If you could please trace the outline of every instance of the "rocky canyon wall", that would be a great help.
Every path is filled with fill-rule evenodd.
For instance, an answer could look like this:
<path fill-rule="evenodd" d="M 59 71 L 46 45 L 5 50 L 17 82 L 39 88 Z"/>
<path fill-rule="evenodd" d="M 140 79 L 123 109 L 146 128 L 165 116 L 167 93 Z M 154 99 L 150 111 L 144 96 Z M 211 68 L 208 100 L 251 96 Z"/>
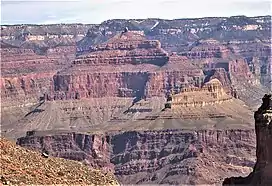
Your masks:
<path fill-rule="evenodd" d="M 18 139 L 16 144 L 29 148 L 35 149 L 41 151 L 46 148 L 50 155 L 70 159 L 81 161 L 87 163 L 91 166 L 102 167 L 109 169 L 114 168 L 114 171 L 120 182 L 124 184 L 209 184 L 220 183 L 221 180 L 229 175 L 247 175 L 251 170 L 255 162 L 254 155 L 255 149 L 254 130 L 197 130 L 193 131 L 179 130 L 169 130 L 159 131 L 133 131 L 118 133 L 110 133 L 106 135 L 97 135 L 69 133 L 55 134 L 48 135 L 42 132 L 30 133 L 26 136 Z"/>
<path fill-rule="evenodd" d="M 182 88 L 188 86 L 195 86 L 199 87 L 203 84 L 204 75 L 201 69 L 191 64 L 186 57 L 181 57 L 174 55 L 170 55 L 161 48 L 159 41 L 147 40 L 143 35 L 139 35 L 129 31 L 128 32 L 116 35 L 105 43 L 98 45 L 88 54 L 82 55 L 72 62 L 72 66 L 58 73 L 54 77 L 54 90 L 48 94 L 50 100 L 55 99 L 70 99 L 75 97 L 79 98 L 106 97 L 135 97 L 139 98 L 155 96 L 164 96 L 167 91 L 176 87 Z"/>
<path fill-rule="evenodd" d="M 53 88 L 53 77 L 58 70 L 65 68 L 70 65 L 70 61 L 75 58 L 75 47 L 58 47 L 50 49 L 44 54 L 38 54 L 35 50 L 22 47 L 12 47 L 2 44 L 1 51 L 1 78 L 0 82 L 1 90 L 2 106 L 15 106 L 27 104 L 32 103 L 36 103 L 46 92 L 50 92 Z"/>
<path fill-rule="evenodd" d="M 272 184 L 272 161 L 271 157 L 272 153 L 272 149 L 271 145 L 272 139 L 272 127 L 271 129 L 272 121 L 272 94 L 263 96 L 263 103 L 260 108 L 256 111 L 254 115 L 255 121 L 255 126 L 257 143 L 257 147 L 256 151 L 257 161 L 254 167 L 253 172 L 248 175 L 248 176 L 244 178 L 240 177 L 233 177 L 225 179 L 223 185 L 261 185 L 267 186 Z"/>
<path fill-rule="evenodd" d="M 184 19 L 180 20 L 161 20 L 151 19 L 138 21 L 132 20 L 114 20 L 106 21 L 99 25 L 68 24 L 54 25 L 33 25 L 1 26 L 2 85 L 1 85 L 3 101 L 12 96 L 15 100 L 28 99 L 38 100 L 44 93 L 49 94 L 50 99 L 70 99 L 78 96 L 83 97 L 120 96 L 129 97 L 137 95 L 152 96 L 161 96 L 170 89 L 193 85 L 197 87 L 213 78 L 219 79 L 225 88 L 226 92 L 230 92 L 234 89 L 239 92 L 240 98 L 246 101 L 251 97 L 259 97 L 264 91 L 260 83 L 271 89 L 271 74 L 270 19 L 266 16 L 250 18 L 238 16 L 227 18 L 207 18 L 191 20 Z M 185 56 L 182 61 L 187 61 L 186 65 L 170 65 L 172 52 Z M 140 84 L 135 86 L 135 81 L 129 80 L 127 73 L 139 80 Z M 123 34 L 120 42 L 120 33 L 126 27 L 130 30 L 129 34 Z M 200 67 L 193 70 L 188 68 L 192 63 Z M 74 60 L 77 51 L 83 51 L 85 47 L 84 52 Z M 101 89 L 96 86 L 100 83 L 104 84 Z M 86 71 L 81 73 L 77 72 L 71 74 L 71 71 Z M 239 82 L 246 83 L 241 87 Z M 208 76 L 201 74 L 203 70 Z M 158 68 L 162 67 L 164 71 Z"/>
<path fill-rule="evenodd" d="M 138 184 L 210 184 L 218 183 L 225 175 L 232 174 L 246 174 L 253 165 L 254 159 L 254 132 L 245 130 L 213 131 L 214 130 L 192 131 L 167 130 L 167 131 L 126 132 L 112 137 L 112 141 L 113 151 L 111 160 L 115 167 L 115 173 L 122 183 L 127 184 L 135 183 Z M 213 171 L 213 175 L 209 174 Z"/>
<path fill-rule="evenodd" d="M 98 134 L 90 135 L 86 134 L 74 133 L 67 133 L 59 131 L 54 132 L 49 135 L 45 135 L 49 131 L 42 132 L 28 131 L 26 137 L 20 138 L 17 140 L 17 144 L 27 148 L 40 151 L 41 153 L 45 152 L 52 156 L 73 160 L 80 161 L 94 168 L 102 169 L 108 171 L 114 172 L 114 166 L 110 162 L 110 151 L 109 136 Z"/>

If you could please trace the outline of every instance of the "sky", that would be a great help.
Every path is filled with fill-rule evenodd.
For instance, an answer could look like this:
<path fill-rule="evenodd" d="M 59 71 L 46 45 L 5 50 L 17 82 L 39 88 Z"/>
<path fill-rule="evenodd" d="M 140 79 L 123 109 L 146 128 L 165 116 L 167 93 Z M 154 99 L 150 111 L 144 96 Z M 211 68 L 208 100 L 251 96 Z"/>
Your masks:
<path fill-rule="evenodd" d="M 109 19 L 139 19 L 150 18 L 173 19 L 187 18 L 208 17 L 226 17 L 238 15 L 254 16 L 271 15 L 271 0 L 1 0 L 1 24 L 42 24 L 65 23 L 90 23 L 95 24 L 100 23 Z"/>

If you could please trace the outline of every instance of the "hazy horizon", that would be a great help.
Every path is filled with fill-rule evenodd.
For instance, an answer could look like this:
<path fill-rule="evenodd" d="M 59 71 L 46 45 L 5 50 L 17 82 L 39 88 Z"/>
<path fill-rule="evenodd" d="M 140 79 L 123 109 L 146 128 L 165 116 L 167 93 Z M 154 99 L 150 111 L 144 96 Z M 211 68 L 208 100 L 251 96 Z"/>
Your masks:
<path fill-rule="evenodd" d="M 107 0 L 104 1 L 100 0 L 44 0 L 1 0 L 1 25 L 28 24 L 58 24 L 62 23 L 67 24 L 73 23 L 94 24 L 99 24 L 104 21 L 112 19 L 146 19 L 151 18 L 158 19 L 184 19 L 210 17 L 220 17 L 243 16 L 251 17 L 271 15 L 271 2 L 267 0 L 231 0 L 219 2 L 215 0 L 207 0 L 203 2 L 195 0 L 186 1 L 180 0 Z"/>
<path fill-rule="evenodd" d="M 100 24 L 106 21 L 111 20 L 135 20 L 152 19 L 156 19 L 169 20 L 173 20 L 190 19 L 195 19 L 210 18 L 214 18 L 212 17 L 219 18 L 224 18 L 240 16 L 253 17 L 259 17 L 272 16 L 270 15 L 260 15 L 254 16 L 238 15 L 234 15 L 232 16 L 225 17 L 221 16 L 217 16 L 203 17 L 196 17 L 180 18 L 171 19 L 157 18 L 145 18 L 141 19 L 135 18 L 128 19 L 130 18 L 124 18 L 118 19 L 120 18 L 112 19 L 108 19 L 103 21 L 99 23 L 89 23 L 75 22 L 71 22 L 67 23 L 63 22 L 49 23 L 22 23 L 6 24 L 1 24 L 2 26 L 7 25 L 7 26 L 18 25 L 46 25 L 69 24 Z"/>

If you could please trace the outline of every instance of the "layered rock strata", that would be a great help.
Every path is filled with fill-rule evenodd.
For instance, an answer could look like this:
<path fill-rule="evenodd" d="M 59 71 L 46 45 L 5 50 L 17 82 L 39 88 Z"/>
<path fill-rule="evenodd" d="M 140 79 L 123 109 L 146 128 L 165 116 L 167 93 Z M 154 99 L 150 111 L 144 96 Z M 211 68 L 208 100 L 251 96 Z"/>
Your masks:
<path fill-rule="evenodd" d="M 106 172 L 99 170 L 95 170 L 79 162 L 54 157 L 46 156 L 46 153 L 42 154 L 37 152 L 26 149 L 16 145 L 12 142 L 0 137 L 0 152 L 1 176 L 0 181 L 1 185 L 59 185 L 57 184 L 66 185 L 119 185 L 112 173 Z"/>
<path fill-rule="evenodd" d="M 128 31 L 128 32 L 117 35 L 105 43 L 92 48 L 90 53 L 79 57 L 73 61 L 72 67 L 61 72 L 54 76 L 54 90 L 53 95 L 49 95 L 50 99 L 70 99 L 76 97 L 80 98 L 101 97 L 139 97 L 137 98 L 156 96 L 164 96 L 165 92 L 172 87 L 179 86 L 193 85 L 199 87 L 203 81 L 204 75 L 202 71 L 188 62 L 185 58 L 174 56 L 169 56 L 161 47 L 159 41 L 146 40 L 143 35 Z"/>
<path fill-rule="evenodd" d="M 208 82 L 201 88 L 186 88 L 182 89 L 180 93 L 174 95 L 170 97 L 171 101 L 170 102 L 166 104 L 170 104 L 171 108 L 175 109 L 181 107 L 195 107 L 199 106 L 201 107 L 207 105 L 205 104 L 210 104 L 212 105 L 221 103 L 229 100 L 233 98 L 232 97 L 226 94 L 221 83 L 218 79 L 213 79 Z"/>
<path fill-rule="evenodd" d="M 1 40 L 19 46 L 17 43 L 23 43 L 22 47 L 36 46 L 37 44 L 44 47 L 69 46 L 75 46 L 77 40 L 77 54 L 89 53 L 96 45 L 106 41 L 120 32 L 126 27 L 130 30 L 141 35 L 146 34 L 147 38 L 153 40 L 159 40 L 162 44 L 162 48 L 169 52 L 177 52 L 185 55 L 191 58 L 205 60 L 215 58 L 220 59 L 230 55 L 237 55 L 246 60 L 251 71 L 265 87 L 271 88 L 271 45 L 271 16 L 259 16 L 255 17 L 237 16 L 229 17 L 188 19 L 168 20 L 158 19 L 108 20 L 98 25 L 78 24 L 35 25 L 5 25 L 1 26 Z"/>
<path fill-rule="evenodd" d="M 271 145 L 272 139 L 272 127 L 271 129 L 272 121 L 272 94 L 263 96 L 263 102 L 260 108 L 256 111 L 254 115 L 255 121 L 255 126 L 257 143 L 257 147 L 256 151 L 257 161 L 254 167 L 253 172 L 248 175 L 248 176 L 244 178 L 240 177 L 234 177 L 225 179 L 223 185 L 241 185 L 239 184 L 248 185 L 267 185 L 267 186 L 272 184 L 272 162 L 271 157 L 272 149 Z"/>
<path fill-rule="evenodd" d="M 28 136 L 18 139 L 17 143 L 22 146 L 42 151 L 44 148 L 48 151 L 50 155 L 88 162 L 92 166 L 96 163 L 101 163 L 97 166 L 103 166 L 110 169 L 109 159 L 114 166 L 115 173 L 121 184 L 210 184 L 219 183 L 225 177 L 229 175 L 245 175 L 249 173 L 254 163 L 254 149 L 255 145 L 254 141 L 254 130 L 243 130 L 239 129 L 227 130 L 172 130 L 171 129 L 158 131 L 133 131 L 118 133 L 112 133 L 100 138 L 99 135 L 92 135 L 68 133 L 64 134 L 43 134 L 38 132 L 32 136 L 29 132 Z"/>
<path fill-rule="evenodd" d="M 53 132 L 47 131 L 41 132 L 32 131 L 28 131 L 26 138 L 20 138 L 17 140 L 17 144 L 31 149 L 38 150 L 42 153 L 45 152 L 49 153 L 50 156 L 53 156 L 73 160 L 80 161 L 89 166 L 95 168 L 104 169 L 102 170 L 114 172 L 113 164 L 110 163 L 110 154 L 109 137 L 104 135 L 98 134 L 90 135 L 86 134 L 74 133 L 68 133 L 64 131 L 57 131 Z M 51 135 L 45 135 L 49 133 Z"/>
<path fill-rule="evenodd" d="M 48 56 L 36 54 L 33 50 L 29 49 L 15 48 L 1 48 L 1 82 L 1 90 L 2 106 L 6 105 L 6 104 L 11 106 L 23 100 L 29 100 L 26 102 L 31 102 L 36 102 L 37 98 L 43 94 L 42 92 L 50 87 L 52 83 L 52 77 L 56 72 L 58 60 L 56 58 L 52 58 Z"/>
<path fill-rule="evenodd" d="M 36 103 L 45 93 L 53 90 L 53 77 L 57 72 L 57 71 L 70 66 L 70 60 L 73 60 L 75 57 L 75 46 L 59 46 L 52 48 L 40 48 L 41 51 L 36 51 L 39 49 L 32 49 L 31 47 L 10 45 L 1 41 L 1 77 L 0 82 L 1 90 L 2 105 L 3 109 L 15 106 L 21 106 Z"/>
<path fill-rule="evenodd" d="M 230 49 L 225 45 L 220 44 L 220 42 L 216 40 L 212 39 L 208 40 L 202 40 L 198 41 L 197 45 L 193 47 L 187 52 L 180 53 L 182 54 L 180 55 L 185 56 L 191 59 L 199 59 L 220 58 L 224 58 L 228 57 L 231 53 Z"/>

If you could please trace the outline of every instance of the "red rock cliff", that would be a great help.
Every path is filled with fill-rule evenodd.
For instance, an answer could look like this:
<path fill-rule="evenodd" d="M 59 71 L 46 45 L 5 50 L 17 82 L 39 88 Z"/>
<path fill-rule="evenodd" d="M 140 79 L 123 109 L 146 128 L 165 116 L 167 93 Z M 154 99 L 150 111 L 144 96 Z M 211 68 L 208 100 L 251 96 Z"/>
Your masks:
<path fill-rule="evenodd" d="M 38 54 L 32 49 L 28 49 L 21 47 L 13 47 L 4 45 L 1 49 L 1 77 L 0 82 L 1 90 L 2 106 L 7 106 L 27 104 L 33 102 L 35 103 L 44 93 L 49 92 L 53 89 L 53 76 L 57 71 L 59 69 L 65 68 L 69 65 L 69 61 L 75 57 L 75 47 L 69 46 L 58 47 L 52 48 L 47 50 L 45 54 Z"/>
<path fill-rule="evenodd" d="M 121 97 L 140 97 L 163 96 L 167 90 L 175 86 L 186 86 L 191 85 L 196 86 L 200 86 L 203 81 L 204 77 L 202 70 L 193 65 L 185 58 L 169 55 L 161 47 L 159 41 L 145 39 L 144 36 L 133 32 L 126 32 L 115 36 L 105 43 L 92 48 L 90 53 L 78 57 L 73 63 L 72 67 L 62 71 L 54 76 L 54 91 L 48 94 L 49 99 L 73 99 L 77 97 L 83 98 L 116 96 Z"/>
<path fill-rule="evenodd" d="M 46 136 L 46 132 L 39 132 L 29 131 L 26 137 L 19 138 L 16 143 L 24 147 L 30 148 L 35 150 L 39 150 L 41 152 L 46 151 L 52 156 L 84 162 L 86 164 L 94 168 L 98 168 L 109 171 L 113 172 L 114 168 L 110 161 L 109 137 L 102 135 L 92 135 L 73 133 L 61 133 L 55 132 L 55 134 L 47 135 Z"/>
<path fill-rule="evenodd" d="M 81 161 L 89 162 L 89 165 L 99 167 L 103 166 L 108 169 L 112 167 L 109 161 L 114 165 L 115 174 L 121 183 L 126 184 L 207 184 L 220 183 L 220 180 L 231 175 L 245 175 L 249 173 L 254 164 L 255 143 L 253 130 L 241 130 L 237 129 L 231 130 L 197 130 L 195 131 L 177 130 L 154 131 L 132 131 L 99 136 L 95 135 L 76 134 L 72 133 L 64 134 L 36 134 L 18 139 L 17 143 L 22 146 L 39 150 L 47 149 L 51 155 Z"/>
<path fill-rule="evenodd" d="M 263 103 L 260 108 L 256 111 L 254 115 L 255 121 L 255 126 L 257 143 L 257 147 L 256 151 L 257 161 L 254 167 L 253 171 L 249 176 L 244 178 L 240 177 L 234 178 L 236 177 L 225 179 L 223 185 L 239 185 L 241 184 L 246 185 L 250 185 L 267 186 L 272 185 L 272 145 L 271 147 L 272 141 L 272 98 L 271 94 L 263 96 Z"/>

